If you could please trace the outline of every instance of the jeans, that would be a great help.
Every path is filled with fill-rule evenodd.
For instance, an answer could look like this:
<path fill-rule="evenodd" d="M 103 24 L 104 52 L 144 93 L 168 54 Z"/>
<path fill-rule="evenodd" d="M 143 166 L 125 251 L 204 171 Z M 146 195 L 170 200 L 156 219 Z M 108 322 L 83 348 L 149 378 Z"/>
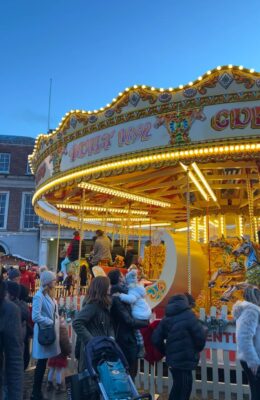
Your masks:
<path fill-rule="evenodd" d="M 34 375 L 33 389 L 32 394 L 33 394 L 33 398 L 37 399 L 40 398 L 42 391 L 41 392 L 42 386 L 42 384 L 44 376 L 46 369 L 48 359 L 39 359 L 37 362 Z"/>
<path fill-rule="evenodd" d="M 253 375 L 252 371 L 251 370 L 248 366 L 246 362 L 242 361 L 241 360 L 241 365 L 247 377 L 249 383 L 251 394 L 251 400 L 259 400 L 260 396 L 260 367 L 258 368 L 257 375 Z"/>
<path fill-rule="evenodd" d="M 170 393 L 169 400 L 189 400 L 192 390 L 193 379 L 192 374 L 192 370 L 183 370 L 174 368 L 170 368 L 173 380 L 173 385 Z"/>
<path fill-rule="evenodd" d="M 68 266 L 70 263 L 71 262 L 67 256 L 61 263 L 61 271 L 63 274 L 63 279 L 64 281 L 67 276 L 68 268 Z"/>

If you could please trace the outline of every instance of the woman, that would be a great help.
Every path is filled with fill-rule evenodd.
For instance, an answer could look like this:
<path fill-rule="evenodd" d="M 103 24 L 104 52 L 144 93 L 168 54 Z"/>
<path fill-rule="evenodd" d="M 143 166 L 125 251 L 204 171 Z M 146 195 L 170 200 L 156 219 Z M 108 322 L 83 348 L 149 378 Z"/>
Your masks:
<path fill-rule="evenodd" d="M 155 330 L 152 337 L 152 342 L 162 354 L 166 354 L 166 360 L 171 372 L 173 380 L 173 384 L 169 400 L 189 400 L 192 389 L 193 380 L 192 375 L 192 370 L 196 369 L 199 361 L 199 354 L 204 348 L 206 340 L 206 331 L 198 320 L 192 311 L 186 294 L 179 294 L 171 297 L 166 308 L 166 315 Z"/>
<path fill-rule="evenodd" d="M 80 345 L 79 360 L 79 364 L 78 368 L 80 372 L 84 371 L 86 366 L 85 363 L 85 347 L 89 340 L 96 336 L 103 336 L 114 337 L 114 332 L 110 316 L 110 308 L 111 304 L 110 295 L 110 282 L 108 278 L 100 275 L 92 280 L 82 309 L 77 315 L 73 322 L 73 328 L 76 333 Z M 85 379 L 84 384 L 82 398 L 86 395 L 88 400 L 97 400 L 99 397 L 96 384 L 89 379 Z"/>
<path fill-rule="evenodd" d="M 40 275 L 40 288 L 35 295 L 33 299 L 32 315 L 32 319 L 35 324 L 34 329 L 32 357 L 38 360 L 37 363 L 34 375 L 33 389 L 32 393 L 31 400 L 43 400 L 44 398 L 42 394 L 42 383 L 45 372 L 48 359 L 49 358 L 56 356 L 61 353 L 59 342 L 59 322 L 58 307 L 54 298 L 56 278 L 55 274 L 50 271 L 45 270 Z M 56 336 L 54 343 L 50 345 L 41 345 L 38 340 L 39 330 L 40 325 L 42 328 L 54 325 Z"/>
<path fill-rule="evenodd" d="M 128 304 L 121 301 L 119 297 L 113 297 L 113 300 L 111 310 L 111 314 L 113 321 L 115 333 L 115 338 L 118 344 L 122 350 L 128 362 L 129 366 L 130 374 L 133 379 L 135 378 L 137 373 L 138 355 L 138 346 L 135 333 L 135 330 L 148 326 L 148 320 L 138 320 L 132 317 L 131 306 Z M 108 273 L 111 285 L 111 295 L 121 293 L 127 294 L 128 291 L 126 285 L 124 284 L 124 280 L 123 276 L 118 269 L 114 269 Z"/>
<path fill-rule="evenodd" d="M 251 393 L 251 400 L 259 400 L 260 392 L 260 290 L 256 287 L 249 285 L 244 291 L 243 298 L 244 296 L 244 301 L 239 301 L 234 305 L 232 310 L 233 316 L 236 321 L 236 331 L 237 353 L 237 357 L 240 361 L 243 368 L 248 379 Z"/>
<path fill-rule="evenodd" d="M 1 277 L 0 279 L 0 399 L 3 400 L 3 380 L 5 376 L 6 391 L 8 400 L 22 400 L 23 396 L 23 354 L 22 331 L 20 313 L 20 311 L 15 304 L 5 299 L 6 293 L 6 287 Z"/>

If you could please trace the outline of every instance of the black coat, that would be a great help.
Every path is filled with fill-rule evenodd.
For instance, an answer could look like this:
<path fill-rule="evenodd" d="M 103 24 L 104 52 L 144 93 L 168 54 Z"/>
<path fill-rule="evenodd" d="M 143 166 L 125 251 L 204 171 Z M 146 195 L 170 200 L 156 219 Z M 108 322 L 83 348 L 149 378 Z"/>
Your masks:
<path fill-rule="evenodd" d="M 112 260 L 115 261 L 116 256 L 120 256 L 125 257 L 125 251 L 123 247 L 119 244 L 115 244 L 113 247 L 111 254 L 112 256 Z"/>
<path fill-rule="evenodd" d="M 133 249 L 129 250 L 127 250 L 125 257 L 125 268 L 127 268 L 128 269 L 131 265 L 133 261 L 134 256 L 137 255 L 137 252 Z"/>
<path fill-rule="evenodd" d="M 119 297 L 113 297 L 113 300 L 111 310 L 111 316 L 113 321 L 115 336 L 116 341 L 122 350 L 131 368 L 137 359 L 138 348 L 136 340 L 135 331 L 136 329 L 140 329 L 145 327 L 148 325 L 148 321 L 141 320 L 137 320 L 132 317 L 131 306 L 127 304 L 122 302 Z M 111 294 L 116 293 L 125 293 L 124 287 L 117 285 L 111 285 Z"/>
<path fill-rule="evenodd" d="M 166 355 L 166 361 L 169 366 L 174 368 L 191 370 L 196 368 L 199 361 L 199 354 L 204 348 L 206 340 L 206 331 L 190 308 L 188 301 L 185 295 L 175 295 L 170 300 L 166 308 L 166 315 L 155 330 L 152 337 L 152 342 L 162 353 Z"/>
<path fill-rule="evenodd" d="M 79 372 L 82 372 L 85 368 L 85 346 L 92 337 L 99 336 L 110 336 L 114 337 L 114 332 L 111 319 L 109 310 L 102 307 L 95 303 L 87 303 L 77 315 L 73 322 L 73 328 L 77 335 L 77 338 L 80 344 L 79 365 Z"/>
<path fill-rule="evenodd" d="M 9 400 L 22 400 L 23 396 L 23 378 L 24 370 L 23 353 L 22 332 L 20 311 L 15 304 L 4 299 L 0 306 L 0 400 L 2 400 L 2 387 L 4 374 L 6 377 Z"/>

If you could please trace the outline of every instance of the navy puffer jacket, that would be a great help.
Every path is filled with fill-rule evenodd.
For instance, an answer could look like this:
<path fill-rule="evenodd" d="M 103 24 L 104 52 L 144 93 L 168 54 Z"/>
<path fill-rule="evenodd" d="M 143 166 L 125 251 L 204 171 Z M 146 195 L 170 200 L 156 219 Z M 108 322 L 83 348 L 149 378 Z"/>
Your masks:
<path fill-rule="evenodd" d="M 152 338 L 153 343 L 161 353 L 166 355 L 166 362 L 171 367 L 181 369 L 195 369 L 199 361 L 199 352 L 203 350 L 206 340 L 206 331 L 193 312 L 190 308 L 187 297 L 184 295 L 175 295 L 170 299 L 166 309 L 166 314 L 154 332 Z"/>

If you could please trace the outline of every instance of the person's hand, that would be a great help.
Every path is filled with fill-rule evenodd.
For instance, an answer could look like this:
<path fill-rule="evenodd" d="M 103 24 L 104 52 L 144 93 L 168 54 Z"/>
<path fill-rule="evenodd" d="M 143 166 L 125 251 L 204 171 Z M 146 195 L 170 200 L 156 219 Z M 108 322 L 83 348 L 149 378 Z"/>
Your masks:
<path fill-rule="evenodd" d="M 254 376 L 257 374 L 258 368 L 260 366 L 255 365 L 257 366 L 254 366 L 250 368 Z"/>
<path fill-rule="evenodd" d="M 120 295 L 120 293 L 118 291 L 117 293 L 113 293 L 112 296 L 115 297 L 119 297 Z"/>

